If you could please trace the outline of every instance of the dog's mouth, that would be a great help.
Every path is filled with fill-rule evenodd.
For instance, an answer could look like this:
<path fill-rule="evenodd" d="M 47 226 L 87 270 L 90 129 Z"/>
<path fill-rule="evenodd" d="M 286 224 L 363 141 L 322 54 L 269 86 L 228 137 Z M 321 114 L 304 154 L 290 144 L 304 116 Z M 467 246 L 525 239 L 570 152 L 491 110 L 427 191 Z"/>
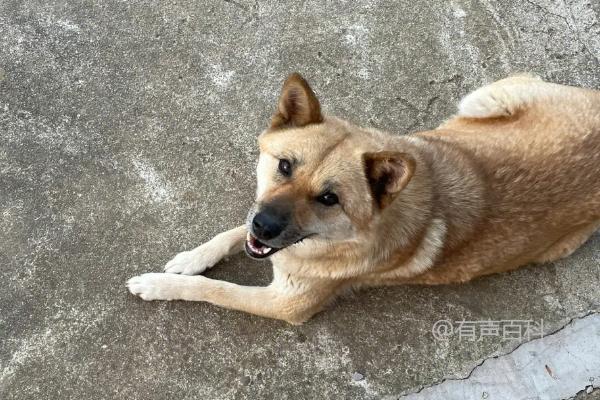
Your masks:
<path fill-rule="evenodd" d="M 253 258 L 257 259 L 261 259 L 266 258 L 272 255 L 278 251 L 290 246 L 296 245 L 302 242 L 307 238 L 315 235 L 308 235 L 303 237 L 297 241 L 290 245 L 279 248 L 271 247 L 265 244 L 260 241 L 252 234 L 248 232 L 245 244 L 245 250 L 248 255 Z"/>
<path fill-rule="evenodd" d="M 245 244 L 245 250 L 248 255 L 253 258 L 260 259 L 265 258 L 270 256 L 281 249 L 277 248 L 270 247 L 263 243 L 258 240 L 255 236 L 248 232 Z"/>

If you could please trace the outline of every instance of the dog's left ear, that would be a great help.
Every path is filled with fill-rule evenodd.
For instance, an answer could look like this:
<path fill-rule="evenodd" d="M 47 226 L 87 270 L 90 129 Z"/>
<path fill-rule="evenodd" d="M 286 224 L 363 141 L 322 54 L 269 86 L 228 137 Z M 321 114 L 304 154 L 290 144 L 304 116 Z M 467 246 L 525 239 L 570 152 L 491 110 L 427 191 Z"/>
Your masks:
<path fill-rule="evenodd" d="M 314 123 L 319 123 L 323 121 L 320 105 L 316 96 L 304 78 L 299 73 L 293 73 L 285 80 L 279 100 L 277 112 L 273 116 L 271 122 L 271 129 L 275 129 L 287 127 L 302 127 Z"/>
<path fill-rule="evenodd" d="M 371 189 L 372 196 L 380 209 L 386 208 L 406 186 L 414 174 L 416 163 L 413 157 L 407 153 L 387 151 L 380 151 L 378 152 L 368 152 L 363 154 L 363 158 L 366 176 Z"/>

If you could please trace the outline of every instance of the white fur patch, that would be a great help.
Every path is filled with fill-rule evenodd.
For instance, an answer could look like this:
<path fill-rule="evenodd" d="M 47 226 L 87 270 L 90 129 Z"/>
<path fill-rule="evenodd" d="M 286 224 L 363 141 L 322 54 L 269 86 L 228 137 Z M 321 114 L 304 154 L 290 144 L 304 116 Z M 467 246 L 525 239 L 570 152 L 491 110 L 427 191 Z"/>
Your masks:
<path fill-rule="evenodd" d="M 517 110 L 523 107 L 534 98 L 549 85 L 542 86 L 537 83 L 543 82 L 538 77 L 530 76 L 515 76 L 480 88 L 472 92 L 463 98 L 459 104 L 458 109 L 458 115 L 463 117 L 474 118 L 487 118 L 507 116 L 514 114 Z"/>
<path fill-rule="evenodd" d="M 270 181 L 269 177 L 273 174 L 277 166 L 277 160 L 273 157 L 268 154 L 261 153 L 258 160 L 257 169 L 257 184 L 256 199 L 260 198 L 267 190 L 269 186 Z"/>
<path fill-rule="evenodd" d="M 407 263 L 403 266 L 393 271 L 396 277 L 412 277 L 422 273 L 433 267 L 443 247 L 447 229 L 445 222 L 441 219 L 434 219 L 427 230 L 423 240 L 415 253 L 414 257 Z"/>
<path fill-rule="evenodd" d="M 507 103 L 511 101 L 503 94 L 501 94 L 499 89 L 486 86 L 471 93 L 462 99 L 458 107 L 460 116 L 472 118 L 485 118 L 506 116 L 510 115 L 510 109 Z"/>

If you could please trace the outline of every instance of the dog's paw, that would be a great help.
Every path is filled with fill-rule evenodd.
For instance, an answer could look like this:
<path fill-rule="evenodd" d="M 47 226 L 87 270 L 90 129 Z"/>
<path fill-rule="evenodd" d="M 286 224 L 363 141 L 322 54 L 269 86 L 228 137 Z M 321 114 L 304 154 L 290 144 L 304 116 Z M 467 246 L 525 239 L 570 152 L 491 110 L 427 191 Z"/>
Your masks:
<path fill-rule="evenodd" d="M 186 275 L 194 275 L 199 274 L 218 263 L 225 255 L 221 247 L 211 242 L 208 242 L 191 251 L 185 251 L 178 254 L 165 265 L 164 271 L 168 273 L 174 273 Z"/>
<path fill-rule="evenodd" d="M 172 300 L 177 299 L 177 293 L 176 286 L 169 275 L 162 273 L 146 273 L 132 278 L 127 281 L 128 290 L 133 294 L 140 297 L 144 300 L 148 301 L 155 300 Z"/>

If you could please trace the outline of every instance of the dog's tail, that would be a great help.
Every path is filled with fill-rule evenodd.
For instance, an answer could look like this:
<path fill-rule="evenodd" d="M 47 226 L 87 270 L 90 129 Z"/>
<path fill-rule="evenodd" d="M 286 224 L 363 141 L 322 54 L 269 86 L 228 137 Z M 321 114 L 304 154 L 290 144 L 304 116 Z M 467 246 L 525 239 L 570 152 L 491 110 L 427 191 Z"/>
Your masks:
<path fill-rule="evenodd" d="M 472 92 L 463 98 L 458 107 L 458 116 L 469 118 L 492 118 L 512 116 L 525 107 L 534 99 L 545 92 L 550 84 L 544 82 L 540 77 L 530 74 L 522 74 L 509 77 L 480 88 Z"/>

